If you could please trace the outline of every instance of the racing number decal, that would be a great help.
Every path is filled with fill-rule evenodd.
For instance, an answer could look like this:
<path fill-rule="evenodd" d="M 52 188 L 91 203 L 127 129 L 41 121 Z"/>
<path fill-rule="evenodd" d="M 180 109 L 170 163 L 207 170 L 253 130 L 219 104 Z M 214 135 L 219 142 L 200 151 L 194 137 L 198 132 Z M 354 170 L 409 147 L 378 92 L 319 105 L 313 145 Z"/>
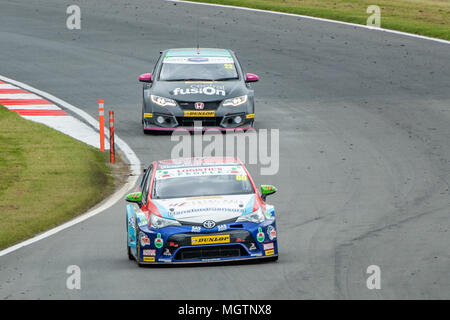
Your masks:
<path fill-rule="evenodd" d="M 236 175 L 235 177 L 237 181 L 245 181 L 247 180 L 247 176 L 245 175 Z"/>
<path fill-rule="evenodd" d="M 225 69 L 233 69 L 233 64 L 224 64 Z"/>

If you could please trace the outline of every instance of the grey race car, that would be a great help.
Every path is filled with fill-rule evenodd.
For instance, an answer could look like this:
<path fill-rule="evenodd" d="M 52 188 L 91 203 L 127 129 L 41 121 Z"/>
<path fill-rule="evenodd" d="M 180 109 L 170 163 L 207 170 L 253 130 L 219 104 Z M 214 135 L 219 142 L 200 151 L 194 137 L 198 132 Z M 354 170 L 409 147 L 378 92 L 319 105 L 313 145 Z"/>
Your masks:
<path fill-rule="evenodd" d="M 143 82 L 142 124 L 144 133 L 160 131 L 172 131 L 178 128 L 183 128 L 189 130 L 216 128 L 220 130 L 249 129 L 253 127 L 255 111 L 254 102 L 254 92 L 248 83 L 260 80 L 257 75 L 244 73 L 233 51 L 226 49 L 218 49 L 171 49 L 162 51 L 152 73 L 146 73 L 139 76 L 139 81 Z"/>

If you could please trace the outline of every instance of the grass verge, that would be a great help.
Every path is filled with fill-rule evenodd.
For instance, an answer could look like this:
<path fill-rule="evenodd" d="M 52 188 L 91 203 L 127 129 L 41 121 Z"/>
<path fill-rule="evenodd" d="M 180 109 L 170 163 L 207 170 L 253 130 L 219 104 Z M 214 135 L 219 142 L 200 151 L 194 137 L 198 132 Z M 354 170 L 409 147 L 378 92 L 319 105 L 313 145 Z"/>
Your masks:
<path fill-rule="evenodd" d="M 305 15 L 342 21 L 365 25 L 370 14 L 366 13 L 367 7 L 371 5 L 378 5 L 381 10 L 381 28 L 396 30 L 447 40 L 450 40 L 450 0 L 444 0 L 347 0 L 342 1 L 336 0 L 234 0 L 190 0 L 197 2 L 212 3 L 246 7 L 267 10 L 284 12 Z"/>
<path fill-rule="evenodd" d="M 96 149 L 44 125 L 23 119 L 19 115 L 0 106 L 0 250 L 10 246 L 69 220 L 75 216 L 82 213 L 102 200 L 115 189 L 112 165 L 109 165 L 109 158 L 107 153 L 101 153 Z"/>

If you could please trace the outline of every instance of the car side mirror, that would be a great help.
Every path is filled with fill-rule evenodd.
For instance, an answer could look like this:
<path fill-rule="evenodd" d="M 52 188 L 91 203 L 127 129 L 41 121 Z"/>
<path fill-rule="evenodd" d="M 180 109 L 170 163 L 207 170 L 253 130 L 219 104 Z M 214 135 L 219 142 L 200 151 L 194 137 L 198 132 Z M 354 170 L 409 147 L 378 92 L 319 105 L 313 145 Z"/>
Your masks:
<path fill-rule="evenodd" d="M 271 185 L 261 185 L 260 189 L 261 191 L 261 196 L 264 201 L 265 201 L 267 196 L 273 194 L 277 191 L 276 187 L 275 187 Z"/>
<path fill-rule="evenodd" d="M 259 81 L 259 77 L 256 74 L 248 73 L 246 74 L 246 78 L 245 82 L 255 82 Z"/>
<path fill-rule="evenodd" d="M 151 73 L 144 73 L 139 76 L 139 80 L 140 82 L 144 82 L 148 83 L 152 82 L 152 77 Z"/>
<path fill-rule="evenodd" d="M 125 199 L 127 202 L 136 203 L 141 203 L 142 201 L 142 192 L 135 192 L 128 194 Z"/>

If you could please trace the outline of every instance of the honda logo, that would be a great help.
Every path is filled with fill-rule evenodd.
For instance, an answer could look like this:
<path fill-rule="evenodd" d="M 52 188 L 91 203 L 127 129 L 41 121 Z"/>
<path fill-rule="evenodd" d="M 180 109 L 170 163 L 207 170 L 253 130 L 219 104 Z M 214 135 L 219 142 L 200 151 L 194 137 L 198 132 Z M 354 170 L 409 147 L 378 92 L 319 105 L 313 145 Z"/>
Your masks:
<path fill-rule="evenodd" d="M 195 105 L 195 109 L 198 110 L 203 110 L 204 108 L 204 103 L 202 102 L 196 102 Z"/>
<path fill-rule="evenodd" d="M 210 229 L 214 228 L 216 224 L 215 222 L 211 220 L 208 220 L 203 222 L 203 227 L 209 229 Z"/>

